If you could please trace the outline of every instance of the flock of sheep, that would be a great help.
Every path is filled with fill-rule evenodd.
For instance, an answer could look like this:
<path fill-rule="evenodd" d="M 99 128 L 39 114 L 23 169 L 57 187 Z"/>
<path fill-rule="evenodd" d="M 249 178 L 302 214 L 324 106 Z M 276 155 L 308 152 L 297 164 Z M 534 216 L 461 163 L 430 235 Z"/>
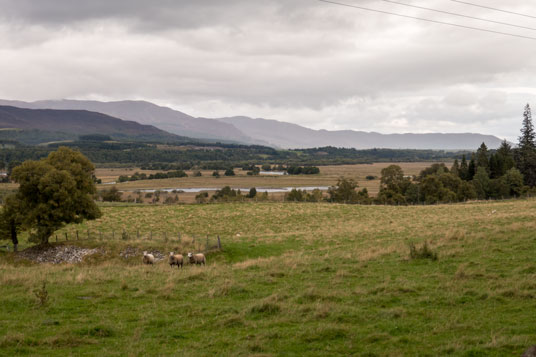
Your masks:
<path fill-rule="evenodd" d="M 168 259 L 168 262 L 171 268 L 176 264 L 178 269 L 183 268 L 184 258 L 182 254 L 174 254 L 174 252 L 170 252 Z M 206 265 L 206 259 L 204 254 L 200 253 L 194 254 L 190 252 L 188 255 L 188 261 L 190 264 L 201 265 Z M 148 253 L 145 250 L 143 253 L 143 260 L 142 260 L 144 264 L 153 265 L 155 262 L 155 258 L 153 254 Z"/>

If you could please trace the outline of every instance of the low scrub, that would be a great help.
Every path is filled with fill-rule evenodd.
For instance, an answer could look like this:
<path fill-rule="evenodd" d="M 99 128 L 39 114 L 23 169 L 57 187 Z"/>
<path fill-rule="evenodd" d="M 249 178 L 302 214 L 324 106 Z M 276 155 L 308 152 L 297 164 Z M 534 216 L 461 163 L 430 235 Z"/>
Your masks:
<path fill-rule="evenodd" d="M 429 259 L 433 261 L 437 261 L 438 260 L 438 256 L 437 252 L 432 251 L 427 242 L 425 241 L 421 247 L 417 247 L 414 243 L 409 243 L 410 255 L 410 259 L 414 260 L 417 259 Z"/>

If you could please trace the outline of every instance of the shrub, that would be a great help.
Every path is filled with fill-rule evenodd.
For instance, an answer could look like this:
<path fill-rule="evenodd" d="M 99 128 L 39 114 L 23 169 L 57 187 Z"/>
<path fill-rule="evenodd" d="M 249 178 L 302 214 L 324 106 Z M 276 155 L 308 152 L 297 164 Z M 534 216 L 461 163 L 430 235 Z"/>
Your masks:
<path fill-rule="evenodd" d="M 110 190 L 105 190 L 101 191 L 101 197 L 104 202 L 120 202 L 121 200 L 122 195 L 120 191 L 114 186 L 109 189 Z"/>
<path fill-rule="evenodd" d="M 197 203 L 206 203 L 208 199 L 209 195 L 208 192 L 202 192 L 195 196 L 195 198 Z"/>
<path fill-rule="evenodd" d="M 247 196 L 248 198 L 252 198 L 256 197 L 257 193 L 257 191 L 255 187 L 252 187 L 250 190 L 248 195 Z"/>
<path fill-rule="evenodd" d="M 433 261 L 434 261 L 438 260 L 438 256 L 437 252 L 432 251 L 429 246 L 427 242 L 425 241 L 423 245 L 419 249 L 413 242 L 409 243 L 410 254 L 410 258 L 413 259 L 429 259 Z"/>
<path fill-rule="evenodd" d="M 46 287 L 46 283 L 44 282 L 43 281 L 41 289 L 37 288 L 33 290 L 34 295 L 35 295 L 38 300 L 38 305 L 41 307 L 46 305 L 48 301 L 49 296 Z"/>
<path fill-rule="evenodd" d="M 233 169 L 231 168 L 229 169 L 227 169 L 224 174 L 226 176 L 235 176 L 235 173 Z"/>

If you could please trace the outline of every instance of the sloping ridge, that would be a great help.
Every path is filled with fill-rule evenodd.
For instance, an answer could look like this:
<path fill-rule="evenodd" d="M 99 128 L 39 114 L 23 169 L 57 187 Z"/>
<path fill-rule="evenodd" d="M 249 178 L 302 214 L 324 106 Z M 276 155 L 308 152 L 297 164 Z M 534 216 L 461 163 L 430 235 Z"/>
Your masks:
<path fill-rule="evenodd" d="M 339 131 L 315 130 L 289 123 L 265 119 L 255 119 L 241 116 L 222 118 L 218 120 L 234 125 L 247 135 L 257 140 L 265 141 L 274 146 L 285 148 L 294 149 L 329 146 L 362 149 L 380 148 L 397 149 L 421 149 L 452 150 L 475 149 L 485 142 L 488 147 L 493 149 L 499 147 L 502 140 L 494 136 L 471 133 L 461 133 L 397 134 L 383 134 L 372 132 L 345 130 Z"/>
<path fill-rule="evenodd" d="M 64 110 L 42 109 L 29 109 L 10 106 L 0 106 L 0 128 L 35 129 L 45 131 L 70 133 L 79 135 L 90 134 L 102 134 L 111 135 L 115 134 L 123 136 L 138 137 L 152 137 L 166 139 L 179 139 L 180 137 L 166 132 L 153 126 L 140 124 L 133 121 L 127 121 L 116 118 L 100 113 L 83 110 Z"/>
<path fill-rule="evenodd" d="M 125 120 L 129 120 L 148 125 L 152 125 L 169 132 L 178 135 L 201 139 L 216 139 L 246 143 L 252 143 L 255 141 L 245 135 L 233 125 L 216 120 L 203 118 L 196 118 L 170 108 L 156 105 L 152 103 L 144 101 L 121 101 L 109 102 L 74 100 L 49 100 L 30 102 L 0 100 L 0 105 L 11 105 L 22 108 L 43 109 L 80 110 L 87 110 L 101 113 Z"/>

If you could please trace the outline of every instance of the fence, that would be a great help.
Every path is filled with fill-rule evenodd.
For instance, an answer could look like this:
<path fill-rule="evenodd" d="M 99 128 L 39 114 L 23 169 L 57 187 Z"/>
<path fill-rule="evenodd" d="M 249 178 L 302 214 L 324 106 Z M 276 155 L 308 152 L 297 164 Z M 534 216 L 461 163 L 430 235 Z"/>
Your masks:
<path fill-rule="evenodd" d="M 139 230 L 131 231 L 126 230 L 118 231 L 114 230 L 110 231 L 92 230 L 88 229 L 87 231 L 66 231 L 55 234 L 49 241 L 54 242 L 87 241 L 89 240 L 104 241 L 114 240 L 131 241 L 140 241 L 172 243 L 176 243 L 185 248 L 191 248 L 196 251 L 200 251 L 221 250 L 222 246 L 220 235 L 196 235 L 184 234 L 180 232 L 175 233 L 148 231 L 143 232 Z"/>

